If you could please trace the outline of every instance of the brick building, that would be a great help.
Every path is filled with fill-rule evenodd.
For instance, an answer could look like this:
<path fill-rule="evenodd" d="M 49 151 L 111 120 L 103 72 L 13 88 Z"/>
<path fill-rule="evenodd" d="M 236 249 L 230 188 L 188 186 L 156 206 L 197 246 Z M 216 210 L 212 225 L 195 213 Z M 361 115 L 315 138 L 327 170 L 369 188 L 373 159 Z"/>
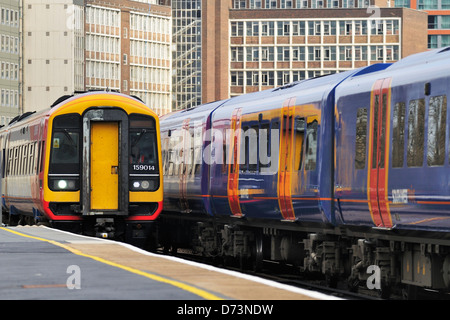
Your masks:
<path fill-rule="evenodd" d="M 421 10 L 428 13 L 428 48 L 432 49 L 441 47 L 450 46 L 450 0 L 395 0 L 395 7 L 403 7 Z"/>
<path fill-rule="evenodd" d="M 195 9 L 196 25 L 201 31 L 201 39 L 197 38 L 196 46 L 197 50 L 196 61 L 196 74 L 201 74 L 195 85 L 203 103 L 278 86 L 294 81 L 326 74 L 339 72 L 380 62 L 392 62 L 404 57 L 427 49 L 427 13 L 403 8 L 391 8 L 389 1 L 371 2 L 364 0 L 203 0 L 197 2 Z M 174 73 L 183 74 L 183 66 L 189 64 L 178 63 L 179 57 L 185 53 L 181 50 L 174 52 L 173 61 Z M 193 106 L 199 103 L 180 103 L 175 99 L 173 107 L 179 109 Z M 174 35 L 181 32 L 174 23 Z M 176 0 L 178 6 L 182 6 L 185 0 Z M 174 36 L 175 44 L 179 40 Z M 179 85 L 181 91 L 184 87 Z"/>

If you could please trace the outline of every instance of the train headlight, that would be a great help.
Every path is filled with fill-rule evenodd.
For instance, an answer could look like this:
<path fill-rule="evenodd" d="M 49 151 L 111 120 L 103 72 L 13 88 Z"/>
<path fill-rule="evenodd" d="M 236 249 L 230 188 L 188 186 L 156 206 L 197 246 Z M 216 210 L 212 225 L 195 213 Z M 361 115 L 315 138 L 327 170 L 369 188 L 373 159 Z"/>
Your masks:
<path fill-rule="evenodd" d="M 150 184 L 150 182 L 148 181 L 142 181 L 141 186 L 142 188 L 146 190 L 147 189 L 149 188 Z"/>
<path fill-rule="evenodd" d="M 130 186 L 130 190 L 133 191 L 153 191 L 157 189 L 159 184 L 158 180 L 152 179 L 143 179 L 141 180 L 135 180 L 131 181 Z"/>
<path fill-rule="evenodd" d="M 70 178 L 60 178 L 50 177 L 49 180 L 49 186 L 51 190 L 56 191 L 75 191 L 79 190 L 79 183 L 78 179 Z"/>
<path fill-rule="evenodd" d="M 67 188 L 68 184 L 66 180 L 59 180 L 57 183 L 58 188 L 63 190 Z"/>

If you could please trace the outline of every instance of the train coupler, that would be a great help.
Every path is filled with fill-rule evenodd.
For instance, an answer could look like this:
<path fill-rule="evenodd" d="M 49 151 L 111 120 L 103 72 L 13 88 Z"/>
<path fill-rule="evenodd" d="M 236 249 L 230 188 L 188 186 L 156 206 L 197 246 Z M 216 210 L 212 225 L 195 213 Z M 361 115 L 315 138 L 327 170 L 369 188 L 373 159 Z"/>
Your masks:
<path fill-rule="evenodd" d="M 94 226 L 95 232 L 95 236 L 99 238 L 110 239 L 114 239 L 116 235 L 116 231 L 114 219 L 112 218 L 98 218 L 96 219 L 96 223 Z"/>

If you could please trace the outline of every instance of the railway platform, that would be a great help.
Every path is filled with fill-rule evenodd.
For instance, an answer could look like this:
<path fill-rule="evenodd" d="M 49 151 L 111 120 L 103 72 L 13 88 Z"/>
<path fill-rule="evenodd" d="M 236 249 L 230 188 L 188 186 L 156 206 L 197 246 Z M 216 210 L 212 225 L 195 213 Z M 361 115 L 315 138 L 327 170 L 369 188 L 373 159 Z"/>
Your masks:
<path fill-rule="evenodd" d="M 187 300 L 298 300 L 335 299 L 335 297 L 276 283 L 255 277 L 177 258 L 157 255 L 120 242 L 82 236 L 44 227 L 0 227 L 0 300 L 28 300 L 32 299 L 47 300 Z"/>

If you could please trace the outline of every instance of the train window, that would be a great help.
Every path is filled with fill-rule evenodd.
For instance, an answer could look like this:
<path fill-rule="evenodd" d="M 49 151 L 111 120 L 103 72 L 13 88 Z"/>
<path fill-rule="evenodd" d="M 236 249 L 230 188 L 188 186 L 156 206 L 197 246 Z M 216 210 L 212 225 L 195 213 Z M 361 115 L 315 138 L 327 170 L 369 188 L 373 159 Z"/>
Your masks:
<path fill-rule="evenodd" d="M 130 173 L 155 173 L 159 172 L 157 154 L 157 150 L 156 129 L 155 120 L 151 117 L 140 115 L 130 115 L 130 130 L 129 135 L 130 143 L 129 141 L 130 149 Z"/>
<path fill-rule="evenodd" d="M 364 169 L 366 165 L 366 159 L 367 137 L 367 108 L 360 108 L 357 112 L 356 126 L 355 147 L 355 169 Z"/>
<path fill-rule="evenodd" d="M 21 147 L 15 147 L 14 150 L 14 160 L 13 171 L 13 175 L 18 175 L 19 159 L 19 154 L 20 150 L 18 149 Z"/>
<path fill-rule="evenodd" d="M 34 173 L 34 156 L 35 146 L 34 142 L 32 142 L 29 144 L 28 151 L 28 164 L 27 173 L 30 174 Z"/>
<path fill-rule="evenodd" d="M 409 106 L 408 129 L 407 163 L 408 167 L 420 167 L 423 165 L 424 147 L 424 135 L 425 113 L 425 99 L 418 99 L 410 101 Z"/>
<path fill-rule="evenodd" d="M 445 157 L 446 124 L 447 114 L 447 99 L 445 95 L 441 96 L 431 97 L 429 102 L 428 125 L 427 161 L 429 166 L 440 166 L 444 165 Z"/>
<path fill-rule="evenodd" d="M 243 172 L 247 171 L 247 167 L 249 156 L 249 135 L 248 137 L 249 128 L 248 126 L 244 126 L 241 134 L 240 145 L 240 158 L 238 159 L 239 163 L 239 171 Z"/>
<path fill-rule="evenodd" d="M 28 164 L 28 145 L 23 145 L 22 147 L 22 151 L 21 155 L 22 155 L 20 171 L 20 175 L 24 175 L 28 174 L 27 170 Z"/>
<path fill-rule="evenodd" d="M 393 117 L 393 139 L 392 160 L 392 164 L 393 168 L 398 168 L 403 167 L 404 161 L 404 155 L 405 133 L 405 119 L 406 105 L 403 101 L 395 104 L 394 108 Z"/>
<path fill-rule="evenodd" d="M 295 125 L 294 142 L 294 161 L 295 169 L 296 167 L 298 171 L 302 169 L 303 161 L 303 153 L 304 145 L 303 147 L 305 133 L 305 129 L 306 123 L 305 118 L 302 118 L 296 117 L 294 127 Z"/>
<path fill-rule="evenodd" d="M 62 129 L 60 132 L 55 131 L 53 135 L 52 143 L 51 164 L 68 164 L 79 163 L 79 132 L 70 132 L 66 129 Z"/>
<path fill-rule="evenodd" d="M 251 172 L 256 172 L 258 169 L 258 165 L 259 159 L 258 155 L 259 155 L 258 149 L 259 141 L 259 125 L 254 125 L 249 128 L 249 132 L 245 134 L 248 139 L 248 143 L 247 147 L 249 151 L 248 154 L 248 170 Z"/>
<path fill-rule="evenodd" d="M 191 128 L 189 132 L 190 138 L 190 146 L 188 146 L 188 151 L 189 153 L 186 160 L 187 161 L 186 166 L 186 173 L 187 175 L 191 175 L 192 172 L 194 167 L 194 132 L 192 128 Z"/>
<path fill-rule="evenodd" d="M 382 117 L 380 137 L 380 159 L 385 159 L 385 151 L 386 137 L 385 139 L 386 133 L 386 124 L 387 104 L 387 94 L 383 94 L 382 97 L 382 113 Z M 384 168 L 385 164 L 385 161 L 380 161 L 379 166 L 380 168 Z"/>
<path fill-rule="evenodd" d="M 308 120 L 306 132 L 305 161 L 305 171 L 313 171 L 316 169 L 317 147 L 318 120 L 314 117 L 309 117 Z"/>
<path fill-rule="evenodd" d="M 196 146 L 194 152 L 194 166 L 195 164 L 194 174 L 196 175 L 200 174 L 200 170 L 202 161 L 201 156 L 201 146 Z"/>
<path fill-rule="evenodd" d="M 268 123 L 263 123 L 261 124 L 261 128 L 259 131 L 259 151 L 260 149 L 259 156 L 259 170 L 261 171 L 262 168 L 269 168 L 271 164 L 271 142 L 270 123 L 266 122 Z"/>
<path fill-rule="evenodd" d="M 13 161 L 13 159 L 14 153 L 12 149 L 8 149 L 7 151 L 8 155 L 8 163 L 6 173 L 8 175 L 12 175 Z"/>
<path fill-rule="evenodd" d="M 80 145 L 81 137 L 80 139 L 81 116 L 78 114 L 67 114 L 65 115 L 57 116 L 53 121 L 53 131 L 51 143 L 49 173 L 51 174 L 80 174 Z M 49 181 L 50 189 L 55 186 Z"/>

